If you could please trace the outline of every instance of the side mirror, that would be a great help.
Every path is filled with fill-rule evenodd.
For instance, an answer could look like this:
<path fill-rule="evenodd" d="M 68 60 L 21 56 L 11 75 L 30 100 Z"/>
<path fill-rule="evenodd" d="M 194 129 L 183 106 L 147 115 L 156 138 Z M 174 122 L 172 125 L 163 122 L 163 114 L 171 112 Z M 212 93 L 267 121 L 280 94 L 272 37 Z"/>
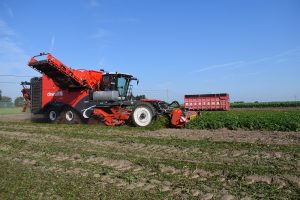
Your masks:
<path fill-rule="evenodd" d="M 137 86 L 139 83 L 139 79 L 137 79 Z"/>

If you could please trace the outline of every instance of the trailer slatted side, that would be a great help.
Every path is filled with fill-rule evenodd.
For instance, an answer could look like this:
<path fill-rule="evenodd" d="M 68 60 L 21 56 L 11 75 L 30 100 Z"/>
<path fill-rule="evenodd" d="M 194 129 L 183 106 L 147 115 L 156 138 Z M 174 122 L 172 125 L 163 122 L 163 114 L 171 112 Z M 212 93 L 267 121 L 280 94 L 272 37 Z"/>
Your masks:
<path fill-rule="evenodd" d="M 225 93 L 221 93 L 219 94 L 203 94 L 189 95 L 185 95 L 184 100 L 184 105 L 185 109 L 190 110 L 200 111 L 205 110 L 230 110 L 229 94 Z"/>

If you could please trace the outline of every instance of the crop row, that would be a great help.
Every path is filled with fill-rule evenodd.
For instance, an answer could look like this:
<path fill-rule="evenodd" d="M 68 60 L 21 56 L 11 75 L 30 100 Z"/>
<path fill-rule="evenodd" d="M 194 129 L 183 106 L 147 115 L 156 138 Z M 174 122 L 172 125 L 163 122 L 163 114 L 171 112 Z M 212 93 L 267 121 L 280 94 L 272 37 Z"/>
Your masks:
<path fill-rule="evenodd" d="M 300 111 L 284 111 L 286 112 L 278 111 L 231 111 L 225 112 L 221 111 L 217 112 L 208 112 L 202 112 L 200 116 L 198 116 L 189 122 L 185 127 L 192 129 L 215 129 L 226 128 L 234 130 L 239 128 L 249 130 L 260 130 L 283 131 L 300 131 Z"/>
<path fill-rule="evenodd" d="M 231 108 L 262 108 L 279 107 L 300 107 L 300 101 L 287 101 L 283 102 L 257 102 L 247 103 L 241 102 L 231 103 Z"/>

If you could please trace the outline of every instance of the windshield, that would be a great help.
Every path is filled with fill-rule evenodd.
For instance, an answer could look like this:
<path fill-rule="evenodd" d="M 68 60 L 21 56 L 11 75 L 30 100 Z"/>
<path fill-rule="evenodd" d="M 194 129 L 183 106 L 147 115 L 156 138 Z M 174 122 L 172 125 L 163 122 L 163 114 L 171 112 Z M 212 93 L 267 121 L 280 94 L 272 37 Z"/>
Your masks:
<path fill-rule="evenodd" d="M 130 77 L 123 76 L 118 74 L 106 74 L 108 75 L 104 75 L 102 79 L 101 88 L 99 88 L 103 91 L 111 91 L 116 90 L 119 92 L 119 96 L 122 97 L 126 97 L 127 95 L 130 79 Z"/>
<path fill-rule="evenodd" d="M 117 85 L 120 97 L 121 96 L 126 96 L 128 84 L 127 83 L 127 79 L 123 77 L 119 77 L 118 80 Z"/>

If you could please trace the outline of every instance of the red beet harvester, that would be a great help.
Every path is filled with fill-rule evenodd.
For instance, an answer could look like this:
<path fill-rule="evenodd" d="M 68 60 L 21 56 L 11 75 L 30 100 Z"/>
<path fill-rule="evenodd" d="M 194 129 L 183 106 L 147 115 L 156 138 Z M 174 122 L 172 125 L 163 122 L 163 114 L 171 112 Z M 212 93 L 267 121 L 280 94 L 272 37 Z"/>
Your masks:
<path fill-rule="evenodd" d="M 132 96 L 130 82 L 139 80 L 131 75 L 122 73 L 110 73 L 102 71 L 86 70 L 76 70 L 68 67 L 50 54 L 42 53 L 31 58 L 28 64 L 30 67 L 42 73 L 42 77 L 35 77 L 31 79 L 30 84 L 31 110 L 33 114 L 45 114 L 46 118 L 51 122 L 63 122 L 71 124 L 75 123 L 88 122 L 92 119 L 97 119 L 109 126 L 121 125 L 127 123 L 142 127 L 148 126 L 154 118 L 160 115 L 168 116 L 172 127 L 180 128 L 184 126 L 189 119 L 194 113 L 181 109 L 178 102 L 174 101 L 170 104 L 160 100 L 149 99 L 135 100 Z"/>

